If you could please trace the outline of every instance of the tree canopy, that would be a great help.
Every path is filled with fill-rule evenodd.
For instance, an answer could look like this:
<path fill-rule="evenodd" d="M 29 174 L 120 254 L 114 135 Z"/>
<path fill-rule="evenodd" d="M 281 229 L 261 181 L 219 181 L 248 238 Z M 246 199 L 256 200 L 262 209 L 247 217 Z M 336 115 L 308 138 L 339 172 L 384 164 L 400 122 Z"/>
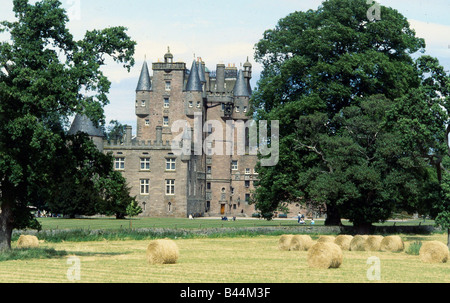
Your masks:
<path fill-rule="evenodd" d="M 280 120 L 280 161 L 276 167 L 258 167 L 260 183 L 255 193 L 256 206 L 264 213 L 270 214 L 283 202 L 312 202 L 327 204 L 327 224 L 339 224 L 342 216 L 351 219 L 355 225 L 368 228 L 374 222 L 386 220 L 395 210 L 425 210 L 434 198 L 439 197 L 439 174 L 442 155 L 448 151 L 445 128 L 448 121 L 448 78 L 437 60 L 426 55 L 414 60 L 413 55 L 425 49 L 425 41 L 416 36 L 407 19 L 395 9 L 381 6 L 381 20 L 367 20 L 368 4 L 363 0 L 327 0 L 316 10 L 295 12 L 280 20 L 275 28 L 265 31 L 263 37 L 256 45 L 255 59 L 263 65 L 264 69 L 252 98 L 253 110 L 258 120 Z"/>
<path fill-rule="evenodd" d="M 67 151 L 78 145 L 70 143 L 72 138 L 68 137 L 65 130 L 70 117 L 78 113 L 87 115 L 97 126 L 104 123 L 103 108 L 108 102 L 107 96 L 111 84 L 101 70 L 107 56 L 128 69 L 135 64 L 133 59 L 135 44 L 126 33 L 126 28 L 120 26 L 99 30 L 87 31 L 83 39 L 76 41 L 67 28 L 68 17 L 60 2 L 55 0 L 42 0 L 32 4 L 25 0 L 13 0 L 15 20 L 0 22 L 0 32 L 10 33 L 10 41 L 0 42 L 0 193 L 0 250 L 10 247 L 12 229 L 28 227 L 36 222 L 30 214 L 29 208 L 31 204 L 42 203 L 50 196 L 56 182 L 60 181 L 50 168 L 54 167 L 57 158 L 60 164 L 69 165 L 68 171 L 77 163 L 84 162 L 86 168 L 89 158 L 89 145 L 81 144 L 88 149 L 81 151 L 77 162 L 69 161 L 74 154 Z M 86 175 L 80 182 L 91 182 Z M 90 159 L 95 162 L 99 159 Z"/>

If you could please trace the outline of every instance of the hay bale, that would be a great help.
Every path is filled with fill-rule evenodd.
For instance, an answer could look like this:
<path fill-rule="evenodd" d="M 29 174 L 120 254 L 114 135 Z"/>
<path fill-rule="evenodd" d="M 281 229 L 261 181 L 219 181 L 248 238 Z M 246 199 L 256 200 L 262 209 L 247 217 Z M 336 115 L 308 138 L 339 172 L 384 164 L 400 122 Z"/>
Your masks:
<path fill-rule="evenodd" d="M 38 248 L 39 246 L 39 241 L 37 237 L 36 236 L 26 235 L 21 235 L 18 240 L 17 243 L 17 247 L 20 248 Z"/>
<path fill-rule="evenodd" d="M 380 250 L 383 251 L 396 252 L 400 252 L 404 250 L 405 246 L 403 241 L 401 237 L 399 236 L 394 235 L 392 236 L 388 236 L 383 238 L 380 244 Z"/>
<path fill-rule="evenodd" d="M 293 235 L 282 235 L 279 240 L 278 243 L 278 249 L 281 250 L 286 251 L 290 250 L 291 240 L 293 237 Z"/>
<path fill-rule="evenodd" d="M 321 235 L 317 241 L 319 243 L 330 242 L 334 243 L 335 239 L 335 237 L 333 236 Z"/>
<path fill-rule="evenodd" d="M 343 261 L 343 253 L 341 249 L 337 244 L 330 242 L 320 242 L 313 245 L 308 251 L 307 260 L 309 267 L 316 268 L 325 269 L 332 268 L 336 268 L 340 267 Z"/>
<path fill-rule="evenodd" d="M 377 235 L 372 235 L 367 238 L 364 244 L 364 247 L 366 251 L 380 251 L 381 245 L 381 241 L 383 240 L 383 236 Z"/>
<path fill-rule="evenodd" d="M 424 242 L 419 252 L 419 255 L 422 261 L 426 263 L 446 263 L 449 257 L 449 249 L 444 243 L 437 241 Z"/>
<path fill-rule="evenodd" d="M 296 235 L 291 238 L 290 246 L 289 250 L 294 251 L 305 251 L 309 250 L 314 243 L 313 239 L 308 235 Z"/>
<path fill-rule="evenodd" d="M 349 235 L 338 235 L 335 240 L 334 243 L 338 245 L 343 250 L 348 251 L 350 248 L 350 244 L 353 238 L 353 236 Z"/>
<path fill-rule="evenodd" d="M 365 250 L 364 245 L 368 237 L 367 235 L 357 235 L 355 236 L 354 236 L 350 243 L 350 251 L 363 251 Z"/>
<path fill-rule="evenodd" d="M 160 239 L 151 241 L 147 248 L 147 259 L 150 264 L 174 264 L 177 262 L 179 255 L 179 250 L 177 245 L 174 241 L 167 239 Z"/>

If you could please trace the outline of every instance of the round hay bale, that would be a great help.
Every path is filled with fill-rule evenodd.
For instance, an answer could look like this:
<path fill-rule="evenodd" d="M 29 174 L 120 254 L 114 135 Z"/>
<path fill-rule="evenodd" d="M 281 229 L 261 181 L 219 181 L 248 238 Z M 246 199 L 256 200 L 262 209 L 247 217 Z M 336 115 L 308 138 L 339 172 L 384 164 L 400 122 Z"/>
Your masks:
<path fill-rule="evenodd" d="M 21 235 L 18 240 L 17 243 L 17 247 L 20 248 L 27 248 L 25 249 L 32 248 L 38 248 L 39 246 L 39 241 L 37 237 L 36 236 L 28 235 Z"/>
<path fill-rule="evenodd" d="M 394 235 L 392 236 L 387 236 L 383 238 L 380 244 L 380 250 L 383 251 L 396 252 L 400 252 L 404 250 L 405 246 L 403 241 L 401 237 L 399 236 Z"/>
<path fill-rule="evenodd" d="M 419 252 L 419 255 L 422 261 L 426 263 L 446 263 L 449 257 L 449 249 L 444 243 L 437 241 L 424 242 Z"/>
<path fill-rule="evenodd" d="M 335 239 L 335 237 L 333 236 L 325 235 L 321 235 L 317 241 L 319 243 L 330 242 L 334 243 Z"/>
<path fill-rule="evenodd" d="M 289 250 L 294 251 L 305 251 L 309 250 L 314 243 L 313 239 L 308 235 L 294 235 L 291 240 Z"/>
<path fill-rule="evenodd" d="M 349 235 L 338 235 L 335 240 L 334 243 L 338 245 L 343 250 L 348 251 L 350 248 L 350 244 L 353 238 L 353 236 Z"/>
<path fill-rule="evenodd" d="M 340 267 L 343 261 L 343 253 L 341 249 L 337 244 L 330 242 L 320 242 L 313 245 L 308 251 L 307 260 L 309 267 L 314 268 L 326 269 L 331 268 L 336 268 Z"/>
<path fill-rule="evenodd" d="M 179 250 L 177 245 L 174 241 L 167 239 L 161 239 L 159 240 L 155 240 L 151 241 L 147 248 L 147 259 L 150 264 L 174 264 L 177 262 L 179 255 Z"/>
<path fill-rule="evenodd" d="M 367 238 L 364 244 L 364 247 L 366 251 L 380 251 L 381 245 L 381 241 L 383 240 L 383 236 L 376 235 L 372 235 Z"/>
<path fill-rule="evenodd" d="M 365 250 L 364 245 L 368 237 L 367 235 L 357 235 L 355 236 L 354 236 L 350 243 L 350 251 L 363 251 Z"/>
<path fill-rule="evenodd" d="M 293 237 L 293 235 L 282 235 L 279 240 L 278 243 L 278 249 L 281 250 L 286 251 L 290 250 L 291 240 Z"/>

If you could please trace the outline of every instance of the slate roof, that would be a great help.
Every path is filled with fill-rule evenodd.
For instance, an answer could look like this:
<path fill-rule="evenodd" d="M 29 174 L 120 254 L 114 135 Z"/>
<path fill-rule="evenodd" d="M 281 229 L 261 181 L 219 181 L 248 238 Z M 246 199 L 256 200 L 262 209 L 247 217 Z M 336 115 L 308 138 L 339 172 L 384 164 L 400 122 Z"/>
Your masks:
<path fill-rule="evenodd" d="M 242 70 L 239 70 L 236 82 L 234 89 L 234 96 L 237 97 L 250 97 L 250 94 L 248 90 L 247 84 L 244 77 L 243 72 Z"/>
<path fill-rule="evenodd" d="M 137 86 L 136 91 L 150 91 L 151 89 L 151 82 L 148 67 L 147 63 L 144 60 L 144 63 L 142 67 L 140 76 L 139 81 Z"/>
<path fill-rule="evenodd" d="M 186 87 L 186 91 L 202 91 L 202 85 L 199 74 L 197 62 L 194 60 L 192 64 L 192 68 L 191 68 L 188 80 Z"/>
<path fill-rule="evenodd" d="M 75 117 L 73 122 L 69 131 L 69 135 L 73 135 L 78 133 L 79 132 L 83 132 L 89 135 L 90 136 L 101 137 L 105 137 L 105 135 L 101 129 L 97 127 L 95 127 L 92 121 L 85 115 L 83 115 L 77 114 Z"/>

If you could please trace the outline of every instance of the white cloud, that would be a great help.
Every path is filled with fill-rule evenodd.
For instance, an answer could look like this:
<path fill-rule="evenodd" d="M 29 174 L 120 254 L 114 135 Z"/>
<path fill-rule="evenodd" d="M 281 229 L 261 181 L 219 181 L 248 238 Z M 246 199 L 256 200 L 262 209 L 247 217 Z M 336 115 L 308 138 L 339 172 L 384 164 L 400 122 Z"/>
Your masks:
<path fill-rule="evenodd" d="M 449 50 L 450 42 L 450 26 L 446 25 L 432 23 L 426 22 L 410 19 L 409 21 L 411 26 L 416 32 L 416 36 L 424 38 L 427 46 L 427 48 L 440 49 L 448 49 L 448 54 L 450 57 L 450 48 Z"/>

